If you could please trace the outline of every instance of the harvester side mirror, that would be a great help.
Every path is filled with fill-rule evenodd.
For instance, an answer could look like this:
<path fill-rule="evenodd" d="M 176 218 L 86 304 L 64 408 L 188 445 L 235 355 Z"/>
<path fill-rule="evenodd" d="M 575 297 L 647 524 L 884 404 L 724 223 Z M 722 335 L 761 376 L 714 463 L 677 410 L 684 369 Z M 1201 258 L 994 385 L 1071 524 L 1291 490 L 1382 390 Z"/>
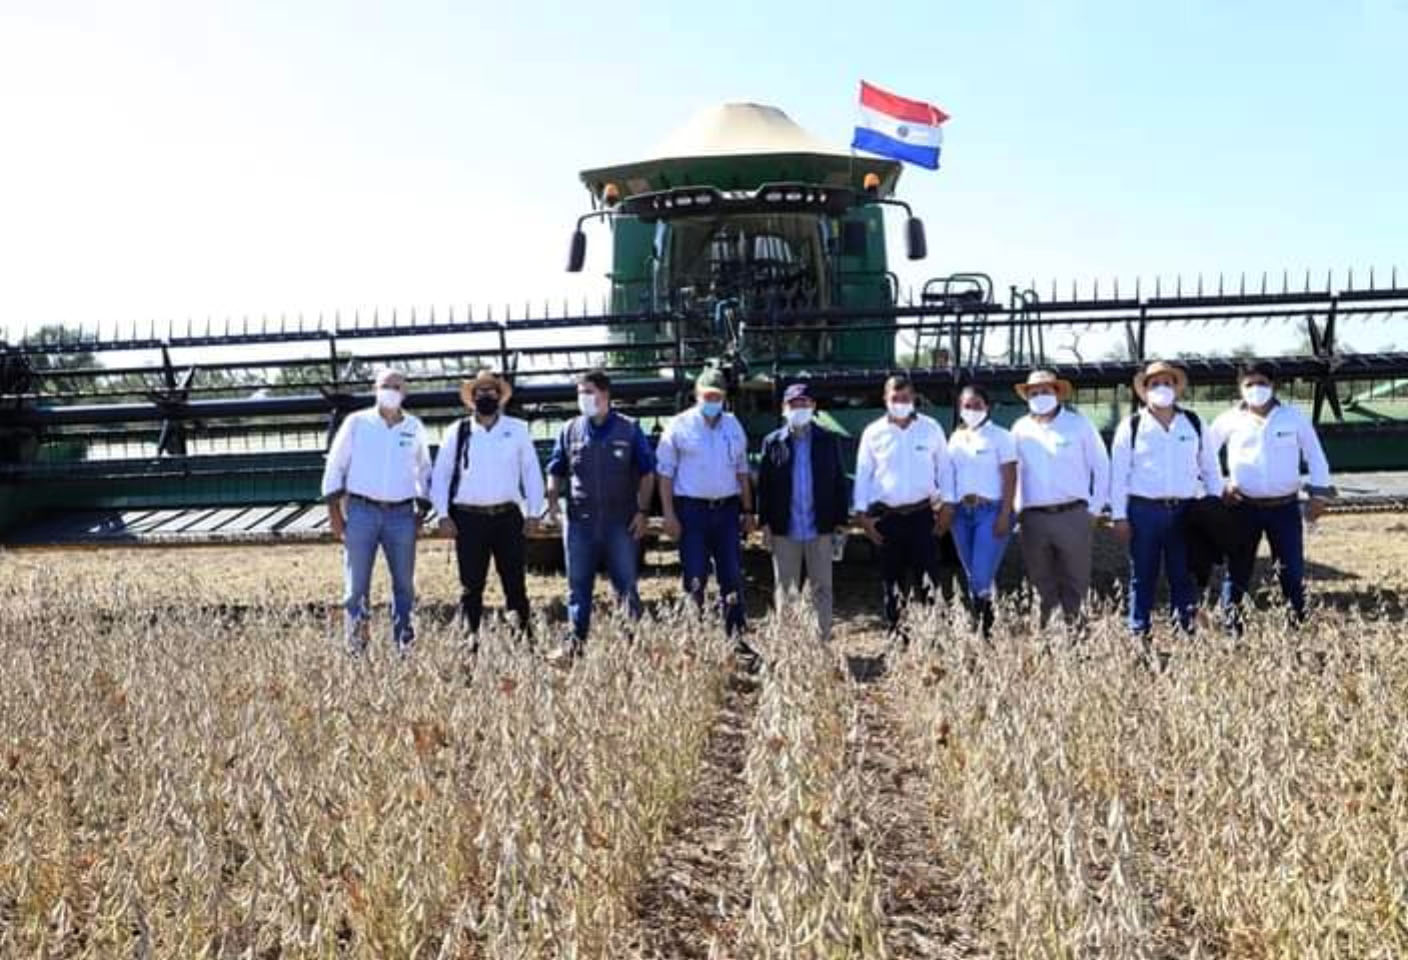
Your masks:
<path fill-rule="evenodd" d="M 909 260 L 921 260 L 927 257 L 927 243 L 923 222 L 918 217 L 909 217 L 906 222 L 906 244 L 907 256 Z"/>
<path fill-rule="evenodd" d="M 567 272 L 581 272 L 584 266 L 587 246 L 587 238 L 585 232 L 579 228 L 572 235 L 567 268 Z"/>
<path fill-rule="evenodd" d="M 841 237 L 841 256 L 865 258 L 868 250 L 868 236 L 866 223 L 862 220 L 847 220 L 842 222 Z"/>

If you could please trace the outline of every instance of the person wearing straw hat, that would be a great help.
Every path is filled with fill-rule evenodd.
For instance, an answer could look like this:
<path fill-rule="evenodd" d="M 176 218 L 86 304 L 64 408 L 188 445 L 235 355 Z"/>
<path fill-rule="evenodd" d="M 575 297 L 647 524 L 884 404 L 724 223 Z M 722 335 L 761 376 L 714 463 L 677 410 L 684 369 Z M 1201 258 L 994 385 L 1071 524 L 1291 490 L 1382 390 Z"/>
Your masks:
<path fill-rule="evenodd" d="M 1235 550 L 1230 551 L 1221 601 L 1230 626 L 1238 627 L 1237 608 L 1251 582 L 1260 541 L 1265 536 L 1278 563 L 1280 588 L 1297 622 L 1305 617 L 1303 519 L 1313 524 L 1324 511 L 1334 493 L 1328 461 L 1311 420 L 1296 406 L 1278 401 L 1275 392 L 1278 369 L 1268 361 L 1254 361 L 1244 365 L 1237 375 L 1242 402 L 1214 420 L 1208 436 L 1214 451 L 1227 447 L 1228 478 L 1223 493 L 1243 534 Z M 1309 495 L 1302 518 L 1300 498 L 1302 459 L 1309 471 L 1305 481 Z"/>
<path fill-rule="evenodd" d="M 359 656 L 368 646 L 370 585 L 378 548 L 384 553 L 392 583 L 391 609 L 394 644 L 404 655 L 414 643 L 414 575 L 417 533 L 428 502 L 431 461 L 427 436 L 420 420 L 402 409 L 407 392 L 404 373 L 384 367 L 375 374 L 375 403 L 346 417 L 329 447 L 322 484 L 332 534 L 344 543 L 344 597 L 346 640 L 350 652 Z"/>
<path fill-rule="evenodd" d="M 724 410 L 727 383 L 718 369 L 706 368 L 696 380 L 696 405 L 672 418 L 662 434 L 656 450 L 658 481 L 665 533 L 678 542 L 685 592 L 701 607 L 711 565 L 716 575 L 727 633 L 735 639 L 738 654 L 750 668 L 757 663 L 757 654 L 741 639 L 746 625 L 744 604 L 740 531 L 746 534 L 753 530 L 754 516 L 746 434 L 737 417 Z"/>
<path fill-rule="evenodd" d="M 1040 622 L 1044 627 L 1058 606 L 1070 626 L 1078 624 L 1090 582 L 1092 562 L 1092 525 L 1105 506 L 1109 480 L 1109 457 L 1102 439 L 1090 419 L 1068 406 L 1075 390 L 1070 382 L 1049 369 L 1032 370 L 1024 383 L 1016 385 L 1016 393 L 1026 402 L 1029 412 L 1014 423 L 1011 432 L 1017 448 L 1018 466 L 1017 508 L 1020 528 L 1020 548 L 1026 572 L 1040 597 Z"/>
<path fill-rule="evenodd" d="M 1146 643 L 1153 629 L 1151 620 L 1161 566 L 1169 583 L 1172 612 L 1181 630 L 1193 631 L 1197 609 L 1197 592 L 1189 566 L 1185 519 L 1191 505 L 1202 496 L 1221 497 L 1223 485 L 1214 444 L 1204 441 L 1202 424 L 1194 412 L 1180 408 L 1178 402 L 1188 389 L 1187 373 L 1179 366 L 1157 360 L 1135 375 L 1132 388 L 1143 407 L 1117 425 L 1111 449 L 1110 508 L 1116 537 L 1128 546 L 1131 572 L 1128 621 L 1131 632 Z"/>
<path fill-rule="evenodd" d="M 526 534 L 534 528 L 543 509 L 544 491 L 542 472 L 526 422 L 502 413 L 512 395 L 512 386 L 504 377 L 485 369 L 461 384 L 460 399 L 473 412 L 447 428 L 435 461 L 431 484 L 432 498 L 442 536 L 454 536 L 461 590 L 460 607 L 461 623 L 472 633 L 478 633 L 483 615 L 483 595 L 491 558 L 497 570 L 508 610 L 516 617 L 518 630 L 531 633 L 530 609 L 526 588 Z"/>

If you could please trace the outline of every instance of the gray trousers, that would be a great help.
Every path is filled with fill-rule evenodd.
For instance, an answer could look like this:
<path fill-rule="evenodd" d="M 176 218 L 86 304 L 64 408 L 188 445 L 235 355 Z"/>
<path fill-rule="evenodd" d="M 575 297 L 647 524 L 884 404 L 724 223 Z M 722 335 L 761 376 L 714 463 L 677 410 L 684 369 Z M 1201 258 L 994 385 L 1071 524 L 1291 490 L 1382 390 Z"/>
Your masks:
<path fill-rule="evenodd" d="M 776 586 L 775 602 L 779 611 L 783 610 L 791 600 L 791 596 L 800 592 L 804 564 L 822 640 L 827 642 L 830 638 L 833 616 L 832 537 L 827 534 L 804 540 L 776 536 L 772 537 L 773 566 Z"/>
<path fill-rule="evenodd" d="M 1068 623 L 1077 623 L 1090 584 L 1092 563 L 1092 520 L 1087 508 L 1079 507 L 1059 513 L 1048 513 L 1032 510 L 1022 511 L 1020 536 L 1021 552 L 1027 575 L 1039 594 L 1042 626 L 1046 625 L 1052 613 L 1059 605 Z"/>

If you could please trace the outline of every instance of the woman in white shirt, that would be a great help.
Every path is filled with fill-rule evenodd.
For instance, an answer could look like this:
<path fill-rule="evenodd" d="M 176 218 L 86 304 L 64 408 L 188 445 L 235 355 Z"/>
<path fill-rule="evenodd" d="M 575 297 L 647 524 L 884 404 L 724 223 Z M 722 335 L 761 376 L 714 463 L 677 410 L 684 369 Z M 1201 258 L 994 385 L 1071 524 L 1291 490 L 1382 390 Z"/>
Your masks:
<path fill-rule="evenodd" d="M 993 619 L 993 585 L 1011 533 L 1017 480 L 1017 454 L 1015 442 L 1010 432 L 990 421 L 991 403 L 988 392 L 979 385 L 967 385 L 959 396 L 959 415 L 961 423 L 950 438 L 948 468 L 952 474 L 948 487 L 954 493 L 952 535 L 967 578 L 970 603 L 985 636 L 990 635 Z"/>

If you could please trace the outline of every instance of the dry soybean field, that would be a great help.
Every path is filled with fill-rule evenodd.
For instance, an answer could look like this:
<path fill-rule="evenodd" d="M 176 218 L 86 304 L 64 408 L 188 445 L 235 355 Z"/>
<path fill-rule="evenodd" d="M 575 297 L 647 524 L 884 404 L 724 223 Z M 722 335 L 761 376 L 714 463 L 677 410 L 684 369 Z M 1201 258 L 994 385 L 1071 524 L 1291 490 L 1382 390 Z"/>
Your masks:
<path fill-rule="evenodd" d="M 749 604 L 766 665 L 755 677 L 737 671 L 716 630 L 680 609 L 671 570 L 655 567 L 645 586 L 652 612 L 633 632 L 604 615 L 585 658 L 566 670 L 492 629 L 473 658 L 449 616 L 456 590 L 444 543 L 423 543 L 418 583 L 424 604 L 417 650 L 402 661 L 383 639 L 366 659 L 348 659 L 337 642 L 339 561 L 335 546 L 7 553 L 0 567 L 0 957 L 298 958 L 1408 957 L 1408 663 L 1402 603 L 1408 584 L 1408 521 L 1388 515 L 1327 517 L 1309 543 L 1316 608 L 1310 626 L 1293 636 L 1274 607 L 1258 614 L 1240 645 L 1209 629 L 1190 641 L 1163 638 L 1172 658 L 1163 672 L 1138 663 L 1113 612 L 1100 612 L 1082 643 L 1039 632 L 1021 612 L 1007 608 L 991 645 L 971 637 L 960 617 L 940 608 L 919 617 L 910 649 L 888 651 L 876 621 L 873 570 L 854 564 L 842 582 L 841 627 L 831 649 L 819 649 L 798 610 L 768 618 L 764 573 Z M 543 643 L 559 628 L 561 579 L 536 577 Z"/>

